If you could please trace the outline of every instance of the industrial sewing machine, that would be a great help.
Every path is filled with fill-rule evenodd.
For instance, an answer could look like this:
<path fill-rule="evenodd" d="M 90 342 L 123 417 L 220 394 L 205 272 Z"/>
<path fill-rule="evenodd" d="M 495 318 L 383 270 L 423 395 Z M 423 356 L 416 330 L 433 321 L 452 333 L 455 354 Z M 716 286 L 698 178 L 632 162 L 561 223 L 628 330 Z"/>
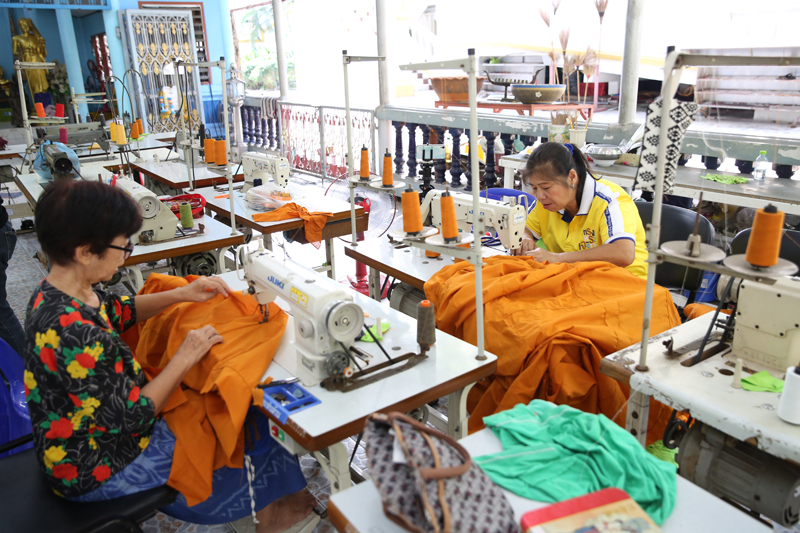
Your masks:
<path fill-rule="evenodd" d="M 37 128 L 37 137 L 38 141 L 45 140 L 56 142 L 60 140 L 60 129 L 65 128 L 67 132 L 70 146 L 87 145 L 92 145 L 97 143 L 103 151 L 109 152 L 109 135 L 101 122 L 92 122 L 90 123 L 67 124 L 50 126 L 45 126 Z"/>
<path fill-rule="evenodd" d="M 134 201 L 139 207 L 142 216 L 143 224 L 138 235 L 138 241 L 134 244 L 149 244 L 169 240 L 176 238 L 176 232 L 179 220 L 165 204 L 158 199 L 154 192 L 132 180 L 123 178 L 116 181 L 116 186 L 130 194 Z"/>
<path fill-rule="evenodd" d="M 254 186 L 255 179 L 261 179 L 263 183 L 268 183 L 270 175 L 275 184 L 284 189 L 287 185 L 290 172 L 288 159 L 277 152 L 270 151 L 266 153 L 249 152 L 242 154 L 242 164 L 245 180 L 241 191 L 245 193 Z"/>
<path fill-rule="evenodd" d="M 244 261 L 244 274 L 249 286 L 249 293 L 255 297 L 259 304 L 266 305 L 279 295 L 291 305 L 295 328 L 294 344 L 298 356 L 297 375 L 305 386 L 314 386 L 329 376 L 347 373 L 352 374 L 349 350 L 356 338 L 361 336 L 364 322 L 364 314 L 360 306 L 354 303 L 351 295 L 347 294 L 337 282 L 307 270 L 294 263 L 279 260 L 268 250 L 260 249 L 245 256 Z"/>
<path fill-rule="evenodd" d="M 43 161 L 40 167 L 35 170 L 44 178 L 56 181 L 63 179 L 73 179 L 79 171 L 80 165 L 74 152 L 60 144 L 45 144 L 40 148 Z"/>
<path fill-rule="evenodd" d="M 480 197 L 480 203 L 481 209 L 480 214 L 484 219 L 485 227 L 494 229 L 497 233 L 501 243 L 506 249 L 516 249 L 520 247 L 524 233 L 526 222 L 527 212 L 524 206 L 516 204 L 516 198 L 512 198 L 507 202 Z M 472 196 L 464 193 L 451 192 L 454 202 L 459 229 L 467 233 L 471 232 L 474 219 Z M 436 226 L 441 228 L 441 196 L 444 191 L 438 190 L 431 190 L 426 194 L 421 207 L 423 223 L 427 226 Z"/>
<path fill-rule="evenodd" d="M 262 245 L 257 250 L 248 253 L 241 247 L 239 259 L 244 266 L 244 275 L 249 287 L 248 291 L 262 307 L 279 296 L 290 304 L 294 322 L 294 345 L 297 357 L 296 375 L 306 387 L 318 385 L 330 390 L 349 391 L 409 369 L 427 358 L 426 353 L 434 341 L 424 341 L 418 331 L 418 341 L 421 347 L 420 353 L 411 352 L 387 358 L 385 362 L 369 365 L 372 355 L 356 346 L 356 340 L 371 333 L 364 326 L 364 312 L 342 285 L 290 261 L 280 260 Z M 429 330 L 436 330 L 431 323 Z"/>

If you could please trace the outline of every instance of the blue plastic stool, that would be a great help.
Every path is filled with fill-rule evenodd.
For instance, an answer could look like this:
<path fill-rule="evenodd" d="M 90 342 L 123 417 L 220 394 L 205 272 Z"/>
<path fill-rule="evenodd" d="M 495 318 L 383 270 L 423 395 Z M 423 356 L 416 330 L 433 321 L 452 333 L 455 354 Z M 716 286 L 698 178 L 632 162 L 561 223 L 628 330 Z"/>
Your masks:
<path fill-rule="evenodd" d="M 4 444 L 23 436 L 30 434 L 32 430 L 31 423 L 26 400 L 24 384 L 24 363 L 21 357 L 4 341 L 0 338 L 0 371 L 6 380 L 0 379 L 0 444 Z M 0 454 L 0 458 L 33 447 L 32 441 L 5 454 Z M 8 388 L 4 381 L 8 381 Z"/>

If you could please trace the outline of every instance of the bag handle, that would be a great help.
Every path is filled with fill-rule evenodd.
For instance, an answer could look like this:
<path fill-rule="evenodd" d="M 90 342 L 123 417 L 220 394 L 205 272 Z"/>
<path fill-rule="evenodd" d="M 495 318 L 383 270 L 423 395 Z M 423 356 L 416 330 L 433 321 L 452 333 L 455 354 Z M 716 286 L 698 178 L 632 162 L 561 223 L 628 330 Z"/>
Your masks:
<path fill-rule="evenodd" d="M 447 435 L 435 430 L 400 412 L 392 412 L 385 415 L 373 415 L 381 418 L 385 416 L 387 421 L 391 423 L 398 434 L 403 435 L 400 429 L 395 423 L 396 420 L 401 420 L 409 424 L 418 430 L 441 439 L 452 446 L 465 458 L 465 462 L 459 466 L 440 468 L 421 468 L 417 470 L 423 479 L 429 480 L 456 477 L 464 474 L 469 471 L 472 465 L 472 460 L 469 452 L 453 438 Z"/>

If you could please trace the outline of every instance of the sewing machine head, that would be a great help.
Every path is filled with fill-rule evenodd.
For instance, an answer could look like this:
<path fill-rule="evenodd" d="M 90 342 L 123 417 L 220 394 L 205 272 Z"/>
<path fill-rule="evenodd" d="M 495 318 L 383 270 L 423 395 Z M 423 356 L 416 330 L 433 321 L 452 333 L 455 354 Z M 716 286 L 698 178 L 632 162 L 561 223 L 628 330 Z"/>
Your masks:
<path fill-rule="evenodd" d="M 507 202 L 480 197 L 480 214 L 484 219 L 485 227 L 494 229 L 497 233 L 501 243 L 506 249 L 516 249 L 520 247 L 524 233 L 527 216 L 525 207 L 514 203 L 514 198 Z M 453 197 L 459 229 L 470 233 L 473 222 L 473 200 L 471 195 L 450 191 Z M 422 207 L 423 222 L 430 216 L 430 222 L 425 224 L 441 228 L 441 196 L 444 191 L 432 190 L 426 194 Z"/>
<path fill-rule="evenodd" d="M 788 367 L 800 365 L 800 299 L 800 277 L 780 277 L 772 284 L 744 281 L 739 286 L 736 322 L 733 341 L 733 351 L 736 357 L 755 362 L 783 373 Z"/>
<path fill-rule="evenodd" d="M 297 354 L 296 376 L 307 386 L 314 386 L 330 375 L 352 373 L 350 348 L 362 333 L 364 321 L 364 314 L 360 306 L 354 303 L 352 296 L 343 290 L 341 285 L 327 277 L 318 274 L 292 262 L 279 259 L 269 251 L 261 247 L 256 251 L 243 254 L 244 274 L 249 287 L 248 292 L 263 306 L 279 296 L 289 303 L 294 320 L 294 344 Z"/>
<path fill-rule="evenodd" d="M 178 222 L 177 218 L 167 206 L 158 199 L 154 192 L 130 179 L 121 178 L 116 181 L 116 186 L 126 191 L 139 207 L 143 222 L 142 226 L 138 234 L 138 240 L 134 238 L 135 244 L 146 244 L 175 239 Z"/>
<path fill-rule="evenodd" d="M 242 155 L 242 165 L 245 179 L 242 192 L 245 192 L 254 186 L 255 179 L 261 179 L 263 183 L 267 183 L 271 176 L 276 185 L 284 188 L 288 185 L 289 169 L 289 163 L 287 158 L 276 152 L 270 151 L 266 153 L 248 152 Z"/>

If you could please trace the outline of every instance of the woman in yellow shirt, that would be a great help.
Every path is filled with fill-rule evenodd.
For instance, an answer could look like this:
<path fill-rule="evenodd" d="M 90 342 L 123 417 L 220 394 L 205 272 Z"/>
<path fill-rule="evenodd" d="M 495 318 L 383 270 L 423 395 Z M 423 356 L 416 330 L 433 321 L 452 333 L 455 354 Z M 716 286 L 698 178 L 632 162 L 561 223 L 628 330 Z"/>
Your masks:
<path fill-rule="evenodd" d="M 534 256 L 536 260 L 554 262 L 605 261 L 627 269 L 635 275 L 647 278 L 647 254 L 644 228 L 635 205 L 629 195 L 619 185 L 594 177 L 588 170 L 588 161 L 580 150 L 571 145 L 549 142 L 541 145 L 531 153 L 521 179 L 537 200 L 528 217 L 525 233 L 519 253 Z M 536 243 L 541 238 L 547 249 L 537 247 Z"/>

